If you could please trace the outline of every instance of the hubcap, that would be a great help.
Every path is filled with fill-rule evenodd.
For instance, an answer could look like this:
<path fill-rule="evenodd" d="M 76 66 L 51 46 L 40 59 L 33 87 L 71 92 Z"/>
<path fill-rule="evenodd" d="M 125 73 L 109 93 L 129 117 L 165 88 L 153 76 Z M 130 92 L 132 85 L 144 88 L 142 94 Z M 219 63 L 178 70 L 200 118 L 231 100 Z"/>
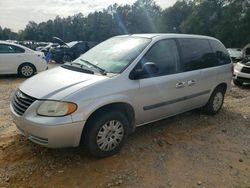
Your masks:
<path fill-rule="evenodd" d="M 213 102 L 213 107 L 214 111 L 218 111 L 220 108 L 223 102 L 223 94 L 220 92 L 218 92 L 215 96 Z"/>
<path fill-rule="evenodd" d="M 24 76 L 31 76 L 33 74 L 33 70 L 32 67 L 31 67 L 27 65 L 26 65 L 22 67 L 21 71 Z"/>
<path fill-rule="evenodd" d="M 117 120 L 113 120 L 106 122 L 100 129 L 97 135 L 97 144 L 99 148 L 103 151 L 108 151 L 112 150 L 118 146 L 122 140 L 122 139 L 124 135 L 124 129 L 122 123 Z"/>

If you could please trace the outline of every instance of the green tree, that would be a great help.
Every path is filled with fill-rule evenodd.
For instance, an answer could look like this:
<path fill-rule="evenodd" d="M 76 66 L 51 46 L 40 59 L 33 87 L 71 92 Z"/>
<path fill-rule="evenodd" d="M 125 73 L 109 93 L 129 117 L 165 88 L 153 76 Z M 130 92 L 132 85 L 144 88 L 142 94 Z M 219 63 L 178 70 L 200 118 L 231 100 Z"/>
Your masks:
<path fill-rule="evenodd" d="M 162 26 L 161 26 L 163 31 L 166 32 L 180 33 L 181 31 L 181 25 L 192 13 L 193 6 L 194 6 L 192 1 L 184 0 L 180 1 L 177 1 L 173 6 L 168 8 L 163 11 L 162 20 Z"/>

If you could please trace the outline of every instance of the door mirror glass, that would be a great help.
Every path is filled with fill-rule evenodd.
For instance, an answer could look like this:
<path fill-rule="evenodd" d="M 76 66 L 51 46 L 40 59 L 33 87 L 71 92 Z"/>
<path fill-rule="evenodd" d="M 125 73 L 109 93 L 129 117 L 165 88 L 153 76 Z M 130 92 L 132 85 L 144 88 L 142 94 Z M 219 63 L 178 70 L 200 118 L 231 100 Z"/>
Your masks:
<path fill-rule="evenodd" d="M 152 75 L 153 74 L 157 74 L 159 71 L 159 69 L 157 65 L 153 62 L 147 62 L 143 65 L 142 69 L 142 73 L 144 74 L 148 74 Z"/>
<path fill-rule="evenodd" d="M 159 71 L 159 69 L 157 65 L 153 62 L 146 62 L 142 67 L 141 69 L 136 69 L 130 76 L 130 78 L 134 80 L 147 77 L 150 75 L 153 75 L 158 73 Z"/>

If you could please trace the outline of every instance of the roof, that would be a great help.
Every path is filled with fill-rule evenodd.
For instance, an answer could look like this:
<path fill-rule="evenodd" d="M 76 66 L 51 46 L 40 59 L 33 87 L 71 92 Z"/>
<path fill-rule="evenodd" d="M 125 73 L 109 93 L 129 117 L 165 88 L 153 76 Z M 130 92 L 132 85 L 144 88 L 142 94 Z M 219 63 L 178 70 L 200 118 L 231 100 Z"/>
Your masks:
<path fill-rule="evenodd" d="M 132 36 L 137 37 L 152 38 L 150 39 L 157 38 L 155 39 L 160 38 L 195 38 L 212 39 L 216 40 L 218 39 L 208 36 L 199 35 L 183 34 L 167 33 L 147 33 L 143 34 L 137 34 L 125 35 L 121 35 L 117 37 L 121 37 Z"/>

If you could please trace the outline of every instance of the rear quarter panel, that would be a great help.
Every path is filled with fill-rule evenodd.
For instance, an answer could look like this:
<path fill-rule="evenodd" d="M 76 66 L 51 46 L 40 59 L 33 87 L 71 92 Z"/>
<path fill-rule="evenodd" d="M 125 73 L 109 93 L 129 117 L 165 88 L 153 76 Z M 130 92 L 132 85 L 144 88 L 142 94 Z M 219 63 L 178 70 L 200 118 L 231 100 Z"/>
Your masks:
<path fill-rule="evenodd" d="M 42 55 L 31 52 L 27 52 L 29 53 L 25 53 L 25 55 L 23 59 L 23 62 L 28 62 L 32 64 L 36 67 L 37 72 L 40 72 L 46 70 L 47 66 L 47 63 L 43 57 L 45 56 L 42 54 L 40 54 Z"/>

